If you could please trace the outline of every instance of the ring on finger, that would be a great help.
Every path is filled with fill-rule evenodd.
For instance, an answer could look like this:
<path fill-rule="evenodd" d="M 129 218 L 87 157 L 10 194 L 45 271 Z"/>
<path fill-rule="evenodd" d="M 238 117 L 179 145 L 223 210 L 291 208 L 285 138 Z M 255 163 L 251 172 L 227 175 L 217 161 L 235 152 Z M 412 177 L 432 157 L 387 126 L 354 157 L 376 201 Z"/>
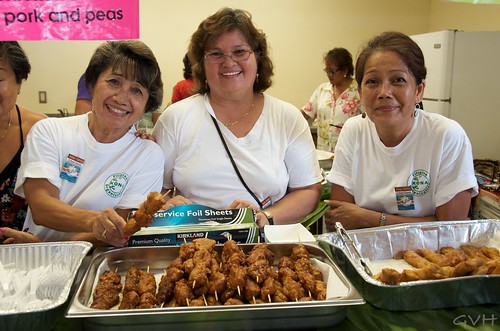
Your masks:
<path fill-rule="evenodd" d="M 101 233 L 102 237 L 107 239 L 106 234 L 107 230 L 105 229 L 102 233 L 102 235 Z"/>

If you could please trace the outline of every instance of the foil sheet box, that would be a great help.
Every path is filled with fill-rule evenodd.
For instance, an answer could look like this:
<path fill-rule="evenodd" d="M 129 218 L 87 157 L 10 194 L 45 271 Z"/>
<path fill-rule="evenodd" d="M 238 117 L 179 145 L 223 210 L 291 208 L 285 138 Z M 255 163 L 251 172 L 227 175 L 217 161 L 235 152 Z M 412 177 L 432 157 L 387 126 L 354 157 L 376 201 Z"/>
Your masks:
<path fill-rule="evenodd" d="M 197 238 L 209 238 L 214 240 L 218 243 L 224 243 L 230 238 L 239 243 L 254 243 L 258 242 L 259 234 L 259 229 L 255 222 L 255 214 L 251 208 L 231 209 L 220 210 L 201 205 L 194 204 L 177 206 L 164 211 L 160 211 L 155 214 L 151 223 L 148 227 L 144 227 L 129 238 L 128 247 L 143 246 L 158 246 L 179 245 L 187 241 L 191 241 Z"/>

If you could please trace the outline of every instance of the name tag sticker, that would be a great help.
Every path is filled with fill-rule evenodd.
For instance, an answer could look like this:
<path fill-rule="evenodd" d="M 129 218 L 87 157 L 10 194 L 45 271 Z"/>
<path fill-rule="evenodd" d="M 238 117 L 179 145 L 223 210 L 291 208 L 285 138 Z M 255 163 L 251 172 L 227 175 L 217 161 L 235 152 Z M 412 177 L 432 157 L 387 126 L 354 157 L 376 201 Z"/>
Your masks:
<path fill-rule="evenodd" d="M 80 172 L 84 163 L 84 160 L 78 157 L 71 154 L 68 154 L 68 158 L 67 159 L 61 168 L 60 177 L 61 178 L 73 183 L 76 183 L 77 180 Z"/>
<path fill-rule="evenodd" d="M 415 204 L 414 199 L 413 192 L 410 186 L 406 186 L 404 187 L 395 187 L 395 190 L 397 206 L 398 210 L 414 210 L 415 208 Z"/>

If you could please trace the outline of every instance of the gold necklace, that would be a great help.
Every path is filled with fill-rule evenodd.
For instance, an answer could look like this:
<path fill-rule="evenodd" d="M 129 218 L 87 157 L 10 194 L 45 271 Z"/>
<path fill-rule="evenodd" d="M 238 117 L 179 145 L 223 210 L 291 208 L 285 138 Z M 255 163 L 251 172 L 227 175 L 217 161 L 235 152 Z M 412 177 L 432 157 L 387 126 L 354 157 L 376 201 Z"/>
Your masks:
<path fill-rule="evenodd" d="M 254 102 L 252 102 L 252 104 L 249 110 L 240 118 L 227 124 L 223 124 L 228 128 L 237 124 L 248 116 L 251 111 L 253 110 L 254 106 Z"/>
<path fill-rule="evenodd" d="M 12 117 L 11 114 L 12 110 L 10 110 L 9 113 L 9 121 L 7 129 L 6 129 L 0 138 L 0 142 L 3 139 L 9 129 L 10 129 L 11 125 L 11 121 Z"/>

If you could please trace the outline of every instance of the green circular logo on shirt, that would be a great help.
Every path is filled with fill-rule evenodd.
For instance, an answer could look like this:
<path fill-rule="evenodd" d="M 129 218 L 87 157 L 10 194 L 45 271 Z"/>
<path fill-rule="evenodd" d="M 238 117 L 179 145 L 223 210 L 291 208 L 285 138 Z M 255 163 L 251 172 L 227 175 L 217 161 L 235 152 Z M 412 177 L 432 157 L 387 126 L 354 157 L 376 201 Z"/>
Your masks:
<path fill-rule="evenodd" d="M 428 171 L 421 169 L 420 169 L 413 171 L 413 172 L 409 177 L 408 181 L 409 187 L 410 185 L 415 196 L 423 196 L 429 192 L 431 180 L 430 182 L 430 176 Z"/>
<path fill-rule="evenodd" d="M 128 174 L 124 173 L 117 173 L 113 174 L 107 178 L 104 184 L 104 189 L 107 194 L 111 197 L 116 198 L 121 197 L 125 189 L 128 182 L 129 177 Z"/>

